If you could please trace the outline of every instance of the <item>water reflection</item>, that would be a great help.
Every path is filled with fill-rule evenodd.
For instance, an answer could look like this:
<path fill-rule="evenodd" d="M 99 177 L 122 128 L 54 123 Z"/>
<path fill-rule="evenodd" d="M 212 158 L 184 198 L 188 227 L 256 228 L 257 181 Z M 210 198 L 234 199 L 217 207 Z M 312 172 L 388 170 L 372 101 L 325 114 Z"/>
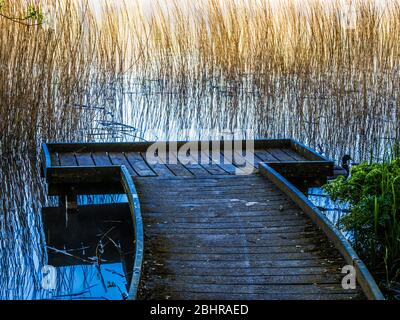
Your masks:
<path fill-rule="evenodd" d="M 35 299 L 46 297 L 47 293 L 41 289 L 41 268 L 46 262 L 46 254 L 44 248 L 44 237 L 41 219 L 41 207 L 45 202 L 45 194 L 43 185 L 39 179 L 39 172 L 33 156 L 31 160 L 25 156 L 20 159 L 8 159 L 2 158 L 0 165 L 0 268 L 0 298 L 5 299 Z"/>
<path fill-rule="evenodd" d="M 309 188 L 307 194 L 308 198 L 313 204 L 319 208 L 321 212 L 325 214 L 328 219 L 338 228 L 340 229 L 340 220 L 348 213 L 350 208 L 348 204 L 337 201 L 333 201 L 322 188 Z M 346 238 L 351 239 L 351 234 L 342 230 L 342 232 Z"/>
<path fill-rule="evenodd" d="M 110 264 L 103 264 L 99 266 L 93 264 L 89 265 L 77 265 L 57 268 L 57 288 L 63 288 L 57 290 L 52 294 L 51 299 L 64 300 L 88 300 L 92 299 L 97 300 L 115 300 L 126 299 L 127 295 L 127 291 L 126 287 L 127 283 L 123 268 L 121 263 L 114 263 Z"/>
<path fill-rule="evenodd" d="M 134 245 L 133 225 L 129 208 L 125 197 L 121 195 L 80 196 L 78 211 L 67 211 L 63 208 L 57 207 L 47 207 L 42 209 L 43 227 L 45 232 L 48 256 L 47 264 L 55 268 L 56 280 L 53 285 L 54 290 L 52 298 L 59 299 L 84 299 L 88 298 L 99 299 L 126 299 L 128 295 L 129 285 L 132 272 Z"/>
<path fill-rule="evenodd" d="M 85 244 L 81 236 L 79 243 L 69 243 L 65 241 L 69 233 L 60 233 L 64 228 L 64 217 L 62 213 L 56 214 L 57 199 L 53 197 L 46 198 L 45 186 L 40 176 L 36 155 L 30 158 L 16 159 L 2 159 L 0 167 L 0 299 L 125 299 L 127 295 L 127 286 L 129 279 L 129 269 L 131 264 L 133 239 L 129 210 L 127 207 L 119 208 L 119 213 L 125 213 L 123 217 L 112 212 L 110 217 L 102 216 L 102 226 L 98 219 L 91 219 L 97 227 L 92 235 L 87 235 Z M 108 195 L 92 196 L 79 196 L 79 204 L 85 208 L 98 208 L 99 204 L 105 205 L 115 203 L 126 205 L 126 195 Z M 57 239 L 46 243 L 46 221 L 42 221 L 42 212 L 51 211 L 53 223 L 59 226 Z M 43 285 L 47 275 L 43 268 L 50 264 L 56 268 L 56 286 L 48 288 Z M 58 244 L 56 240 L 62 240 L 67 246 Z M 74 219 L 70 219 L 70 228 L 74 226 Z M 87 223 L 79 232 L 87 231 Z M 96 210 L 97 215 L 103 210 Z M 121 237 L 127 240 L 120 241 Z"/>

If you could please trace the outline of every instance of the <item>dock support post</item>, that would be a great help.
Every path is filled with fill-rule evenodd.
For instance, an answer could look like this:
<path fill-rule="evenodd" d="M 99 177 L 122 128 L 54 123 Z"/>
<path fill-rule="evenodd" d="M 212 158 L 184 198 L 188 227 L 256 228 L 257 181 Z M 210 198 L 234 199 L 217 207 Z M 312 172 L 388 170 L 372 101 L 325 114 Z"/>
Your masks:
<path fill-rule="evenodd" d="M 71 191 L 66 194 L 60 195 L 59 198 L 59 206 L 63 207 L 64 208 L 69 212 L 77 211 L 78 208 L 77 195 L 72 188 Z"/>

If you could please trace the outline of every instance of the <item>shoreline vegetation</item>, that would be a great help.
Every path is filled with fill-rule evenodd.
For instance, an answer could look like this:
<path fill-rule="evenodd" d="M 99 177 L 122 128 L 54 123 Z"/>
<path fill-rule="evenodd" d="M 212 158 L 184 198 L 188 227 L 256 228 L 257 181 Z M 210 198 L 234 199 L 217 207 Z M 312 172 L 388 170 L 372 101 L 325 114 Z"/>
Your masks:
<path fill-rule="evenodd" d="M 42 141 L 127 141 L 144 137 L 149 130 L 161 130 L 166 136 L 146 137 L 152 139 L 165 138 L 177 131 L 195 132 L 198 139 L 202 131 L 244 128 L 253 131 L 256 137 L 276 138 L 285 136 L 299 140 L 331 158 L 338 159 L 345 154 L 350 154 L 356 162 L 370 161 L 352 173 L 382 170 L 388 184 L 369 196 L 381 215 L 387 213 L 380 206 L 380 199 L 390 195 L 390 182 L 395 184 L 384 156 L 400 138 L 400 1 L 386 1 L 385 6 L 378 6 L 374 0 L 353 0 L 354 26 L 343 26 L 344 2 L 315 0 L 297 2 L 285 0 L 276 6 L 267 1 L 247 0 L 206 0 L 186 2 L 184 8 L 179 0 L 152 2 L 152 10 L 144 9 L 138 1 L 119 1 L 117 6 L 110 2 L 93 7 L 93 1 L 85 0 L 64 1 L 40 0 L 0 0 L 0 150 L 2 186 L 0 194 L 0 233 L 9 238 L 18 234 L 18 249 L 0 242 L 0 249 L 7 258 L 1 261 L 0 283 L 10 283 L 14 277 L 19 284 L 26 284 L 26 274 L 34 278 L 35 272 L 29 269 L 32 261 L 25 262 L 24 274 L 16 273 L 21 256 L 31 259 L 33 246 L 37 249 L 36 255 L 43 259 L 44 253 L 39 250 L 43 237 L 40 230 L 40 203 L 44 203 L 43 186 L 37 181 L 24 182 L 38 174 L 37 155 Z M 377 268 L 398 267 L 398 247 L 390 246 L 387 237 L 368 239 L 369 246 L 375 243 Z M 351 201 L 357 207 L 362 201 L 339 196 L 339 190 L 350 188 L 353 183 L 351 179 L 337 182 L 331 195 Z M 352 211 L 344 227 L 361 233 L 364 229 Z M 384 224 L 375 224 L 366 228 L 372 233 L 399 232 Z M 383 272 L 386 284 L 398 281 L 398 274 L 389 268 Z M 14 293 L 0 293 L 1 297 L 24 297 L 24 289 L 20 288 Z M 29 292 L 33 297 L 40 286 L 37 278 Z M 366 188 L 373 186 L 368 179 L 364 181 Z"/>
<path fill-rule="evenodd" d="M 349 204 L 350 212 L 339 220 L 339 227 L 352 235 L 350 240 L 354 248 L 373 274 L 379 285 L 390 299 L 400 299 L 400 206 L 399 202 L 400 196 L 400 148 L 396 145 L 390 155 L 382 163 L 375 163 L 366 161 L 353 167 L 348 178 L 340 176 L 323 187 L 332 200 Z"/>
<path fill-rule="evenodd" d="M 257 135 L 271 138 L 286 135 L 300 140 L 334 158 L 350 152 L 356 161 L 366 159 L 371 152 L 379 157 L 399 136 L 400 3 L 392 0 L 383 9 L 375 5 L 376 1 L 354 1 L 355 28 L 343 28 L 341 1 L 332 1 L 329 6 L 320 1 L 305 1 L 298 5 L 291 1 L 284 1 L 276 8 L 267 2 L 206 0 L 186 3 L 184 10 L 178 0 L 166 6 L 162 0 L 148 13 L 138 3 L 119 1 L 120 5 L 104 4 L 94 9 L 87 0 L 62 2 L 55 6 L 53 1 L 34 1 L 43 17 L 43 24 L 31 27 L 16 24 L 8 19 L 0 19 L 1 34 L 0 55 L 0 154 L 37 146 L 44 140 L 92 140 L 99 123 L 104 120 L 130 124 L 140 130 L 178 128 L 226 129 L 241 128 L 252 129 Z M 31 1 L 19 0 L 15 1 L 3 0 L 2 13 L 14 17 L 24 17 Z M 153 115 L 144 125 L 139 119 L 146 115 Z"/>

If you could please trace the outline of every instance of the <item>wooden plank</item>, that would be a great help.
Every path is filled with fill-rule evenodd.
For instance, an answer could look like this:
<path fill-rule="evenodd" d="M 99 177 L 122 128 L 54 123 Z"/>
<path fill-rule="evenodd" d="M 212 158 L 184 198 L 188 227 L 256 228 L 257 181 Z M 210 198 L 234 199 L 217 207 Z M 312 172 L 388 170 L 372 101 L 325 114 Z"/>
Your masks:
<path fill-rule="evenodd" d="M 49 184 L 83 184 L 96 183 L 100 184 L 105 182 L 110 183 L 120 182 L 119 172 L 120 172 L 119 167 L 88 167 L 68 166 L 70 167 L 49 168 L 47 174 L 47 179 Z M 74 157 L 71 161 L 76 158 Z"/>
<path fill-rule="evenodd" d="M 243 232 L 239 232 L 235 235 L 246 236 L 248 239 L 248 241 L 255 241 L 255 243 L 262 241 L 266 241 L 286 239 L 290 240 L 297 239 L 302 237 L 306 238 L 310 237 L 310 238 L 314 237 L 315 239 L 319 238 L 318 235 L 318 231 L 314 231 L 314 232 L 292 233 L 283 234 L 279 233 L 257 233 L 251 232 L 247 233 Z M 208 241 L 212 241 L 215 239 L 219 239 L 228 237 L 232 238 L 232 234 L 226 234 L 222 233 L 218 234 L 202 233 L 197 233 L 195 234 L 190 234 L 186 235 L 182 234 L 177 235 L 169 234 L 159 234 L 165 241 L 169 241 L 181 239 L 181 240 L 188 241 L 188 237 L 191 238 L 196 239 L 199 241 L 204 241 L 206 237 Z M 156 237 L 156 234 L 151 235 Z M 146 235 L 148 232 L 146 229 Z M 204 236 L 207 235 L 207 237 Z"/>
<path fill-rule="evenodd" d="M 332 265 L 343 266 L 343 261 L 334 255 L 328 255 L 324 253 L 316 251 L 317 252 L 309 252 L 306 251 L 302 252 L 265 252 L 231 253 L 173 253 L 174 259 L 177 261 L 207 261 L 211 264 L 216 261 L 220 262 L 225 261 L 229 262 L 236 261 L 246 261 L 250 266 L 253 261 L 262 260 L 295 260 L 310 259 L 318 257 L 332 261 Z M 168 252 L 157 252 L 157 260 L 161 261 L 171 256 L 172 253 Z M 152 253 L 151 251 L 147 251 L 148 253 Z"/>
<path fill-rule="evenodd" d="M 112 164 L 107 152 L 93 152 L 92 155 L 94 162 L 96 166 L 111 166 Z"/>
<path fill-rule="evenodd" d="M 171 216 L 171 215 L 166 216 L 164 213 L 150 213 L 148 211 L 143 219 L 151 224 L 154 223 L 174 223 L 179 224 L 190 223 L 209 224 L 207 225 L 222 223 L 255 223 L 259 222 L 285 224 L 298 223 L 298 221 L 308 221 L 305 217 L 293 214 L 277 215 L 268 215 L 264 213 L 260 213 L 260 215 L 240 216 L 235 215 L 225 216 L 220 217 L 218 216 L 207 217 L 195 215 L 186 214 L 178 215 Z"/>
<path fill-rule="evenodd" d="M 132 176 L 136 176 L 138 175 L 134 169 L 132 167 L 128 161 L 123 153 L 117 152 L 110 152 L 109 155 L 111 161 L 113 165 L 123 165 L 127 168 L 130 175 Z"/>
<path fill-rule="evenodd" d="M 233 291 L 225 292 L 213 292 L 212 294 L 205 292 L 197 292 L 193 290 L 177 291 L 172 288 L 168 288 L 160 287 L 159 289 L 148 292 L 144 295 L 146 299 L 157 300 L 169 299 L 172 300 L 246 300 L 323 300 L 321 301 L 330 300 L 359 300 L 360 298 L 358 295 L 349 293 L 321 293 L 317 294 L 299 293 L 237 293 Z"/>
<path fill-rule="evenodd" d="M 229 161 L 227 160 L 222 152 L 220 152 L 220 156 L 219 160 L 217 159 L 213 159 L 217 161 L 217 163 L 215 163 L 220 169 L 231 175 L 234 175 L 236 172 L 237 167 L 232 164 L 231 161 Z"/>
<path fill-rule="evenodd" d="M 304 219 L 298 219 L 294 220 L 285 221 L 284 225 L 277 220 L 268 222 L 264 221 L 259 222 L 255 221 L 226 221 L 218 222 L 216 221 L 212 223 L 209 219 L 204 222 L 190 222 L 189 220 L 184 222 L 168 221 L 170 222 L 165 223 L 166 221 L 146 221 L 146 225 L 147 229 L 162 229 L 169 230 L 173 229 L 190 230 L 194 229 L 199 230 L 205 229 L 209 230 L 218 229 L 234 229 L 241 230 L 239 229 L 262 228 L 280 228 L 301 227 L 312 226 L 311 222 Z"/>
<path fill-rule="evenodd" d="M 204 188 L 184 188 L 176 190 L 165 190 L 162 196 L 167 196 L 171 197 L 178 196 L 181 198 L 189 198 L 193 199 L 194 196 L 198 196 L 199 199 L 206 198 L 210 198 L 214 196 L 217 198 L 221 196 L 225 196 L 227 198 L 235 198 L 231 196 L 238 195 L 243 195 L 244 192 L 254 192 L 253 195 L 265 195 L 265 191 L 272 195 L 282 194 L 278 190 L 274 189 L 259 190 L 259 189 L 248 188 L 239 186 L 235 186 L 230 188 L 225 188 L 211 189 L 206 187 Z M 151 193 L 152 193 L 163 188 L 159 188 L 155 189 L 146 187 L 139 187 L 138 189 L 143 198 L 152 197 Z"/>
<path fill-rule="evenodd" d="M 92 157 L 91 153 L 78 153 L 74 156 L 76 156 L 76 161 L 77 159 L 78 166 L 95 166 L 95 164 L 92 158 Z"/>
<path fill-rule="evenodd" d="M 249 202 L 248 204 L 233 202 L 225 203 L 217 202 L 213 204 L 199 204 L 195 202 L 191 203 L 182 203 L 168 204 L 170 205 L 159 203 L 142 203 L 144 210 L 152 211 L 156 211 L 168 213 L 181 212 L 185 211 L 198 212 L 216 212 L 239 211 L 258 211 L 275 209 L 280 210 L 282 204 L 281 200 L 276 202 L 271 201 L 268 203 L 261 202 L 253 203 Z M 291 206 L 285 205 L 290 208 L 295 208 Z M 285 209 L 284 206 L 281 211 Z"/>
<path fill-rule="evenodd" d="M 245 187 L 252 186 L 266 186 L 273 187 L 273 184 L 263 181 L 262 180 L 259 175 L 255 174 L 253 175 L 243 176 L 221 175 L 212 175 L 201 177 L 190 176 L 172 177 L 161 177 L 147 178 L 137 177 L 136 181 L 143 185 L 177 185 L 186 186 L 188 185 L 200 187 L 203 186 L 218 186 L 227 187 L 241 185 Z"/>
<path fill-rule="evenodd" d="M 156 261 L 150 259 L 151 266 L 156 269 L 158 275 L 166 275 L 170 274 L 170 271 L 180 269 L 179 274 L 183 276 L 188 275 L 209 276 L 216 275 L 243 276 L 244 274 L 248 276 L 281 276 L 286 275 L 290 276 L 305 275 L 316 275 L 329 273 L 332 274 L 341 274 L 341 268 L 329 265 L 323 266 L 306 266 L 272 267 L 270 266 L 266 267 L 259 264 L 255 265 L 247 263 L 247 266 L 243 265 L 221 266 L 221 264 L 215 265 L 210 264 L 210 268 L 207 268 L 204 263 L 194 266 L 192 262 L 188 265 L 183 263 L 166 260 L 162 266 L 157 266 Z M 288 260 L 292 262 L 296 260 Z M 301 260 L 304 264 L 305 260 Z"/>
<path fill-rule="evenodd" d="M 192 235 L 197 235 L 197 234 L 206 236 L 210 235 L 219 234 L 231 235 L 244 234 L 267 235 L 274 235 L 278 237 L 280 235 L 284 237 L 288 235 L 307 236 L 316 234 L 316 231 L 307 231 L 307 226 L 298 226 L 276 227 L 254 227 L 231 228 L 194 228 L 190 229 L 188 228 L 184 229 L 172 228 L 164 228 L 163 229 L 161 225 L 159 228 L 152 227 L 146 229 L 146 234 L 150 235 L 154 235 L 158 234 L 163 235 L 167 233 L 176 233 Z"/>
<path fill-rule="evenodd" d="M 168 152 L 165 154 L 160 154 L 159 156 L 159 160 L 165 159 L 165 163 L 164 164 L 173 174 L 174 175 L 178 177 L 193 177 L 192 173 L 183 166 L 178 160 L 176 154 Z M 153 166 L 154 170 L 157 170 L 154 168 Z"/>
<path fill-rule="evenodd" d="M 319 285 L 330 284 L 339 288 L 343 275 L 338 272 L 331 274 L 295 275 L 262 276 L 250 276 L 246 275 L 238 276 L 232 276 L 224 274 L 222 275 L 180 275 L 182 274 L 163 275 L 162 280 L 172 284 L 176 282 L 181 283 L 185 283 L 185 282 L 197 285 L 208 285 L 206 284 L 215 285 L 251 285 L 264 286 L 266 290 L 271 285 Z"/>
<path fill-rule="evenodd" d="M 161 182 L 157 184 L 153 182 L 151 183 L 144 183 L 139 186 L 139 189 L 147 192 L 157 192 L 161 190 L 170 190 L 169 193 L 173 194 L 174 190 L 179 190 L 183 195 L 193 193 L 201 193 L 202 191 L 217 194 L 226 194 L 230 191 L 232 191 L 232 194 L 239 192 L 242 185 L 242 192 L 250 192 L 253 190 L 259 190 L 264 187 L 266 188 L 266 192 L 271 192 L 271 194 L 277 193 L 277 190 L 260 185 L 259 183 L 250 183 L 242 182 L 238 181 L 236 185 L 230 186 L 221 184 L 209 183 L 200 183 L 196 184 L 191 182 L 182 181 L 179 183 L 171 183 L 165 184 Z M 261 194 L 259 191 L 257 194 Z"/>
<path fill-rule="evenodd" d="M 307 244 L 302 247 L 290 246 L 277 246 L 273 247 L 265 246 L 232 246 L 228 247 L 224 246 L 217 247 L 213 246 L 208 246 L 178 247 L 178 246 L 171 248 L 160 246 L 153 246 L 151 252 L 154 256 L 159 253 L 168 253 L 172 255 L 179 254 L 186 254 L 190 255 L 205 254 L 209 253 L 212 254 L 222 254 L 220 255 L 237 253 L 240 254 L 246 254 L 250 252 L 252 254 L 271 254 L 280 253 L 284 254 L 288 253 L 311 252 L 317 253 L 318 251 L 315 245 L 311 244 Z"/>
<path fill-rule="evenodd" d="M 196 197 L 200 202 L 209 201 L 209 202 L 222 200 L 220 201 L 241 202 L 247 204 L 247 206 L 251 206 L 250 202 L 263 202 L 271 200 L 281 199 L 284 200 L 288 198 L 283 195 L 272 191 L 270 196 L 266 196 L 262 193 L 255 193 L 253 198 L 250 194 L 243 194 L 238 190 L 234 192 L 230 193 L 224 190 L 219 193 L 215 193 L 210 191 L 203 194 L 201 194 L 194 192 L 182 190 L 181 194 L 176 201 L 183 202 L 193 202 L 193 198 Z M 145 188 L 143 189 L 139 189 L 139 193 L 141 196 L 141 201 L 145 202 L 148 201 L 152 201 L 152 193 L 148 192 L 149 189 Z M 179 194 L 174 192 L 168 192 L 170 193 L 163 194 L 157 199 L 160 201 L 166 198 L 166 201 L 174 201 L 173 198 Z M 155 190 L 161 192 L 162 188 L 158 188 Z M 250 192 L 252 191 L 244 190 L 241 192 Z M 194 190 L 199 192 L 202 190 Z"/>
<path fill-rule="evenodd" d="M 73 189 L 76 194 L 91 195 L 119 194 L 125 193 L 119 181 L 115 181 L 105 180 L 99 175 L 99 181 L 91 183 L 84 183 L 79 181 L 85 180 L 85 175 L 83 175 L 83 178 L 74 176 L 73 178 L 76 182 L 71 181 L 67 183 L 48 183 L 48 196 L 57 196 L 67 194 Z M 57 179 L 62 181 L 63 179 Z M 105 184 L 104 181 L 108 181 Z"/>
<path fill-rule="evenodd" d="M 69 153 L 59 153 L 59 158 L 61 167 L 62 166 L 67 166 L 74 167 L 78 165 L 75 157 L 74 153 L 67 152 Z"/>
<path fill-rule="evenodd" d="M 199 217 L 212 220 L 217 219 L 250 219 L 253 217 L 262 217 L 268 219 L 276 219 L 280 218 L 284 221 L 287 217 L 297 217 L 303 215 L 294 208 L 289 209 L 282 213 L 277 207 L 273 209 L 265 210 L 243 211 L 209 211 L 202 213 L 204 214 L 199 215 L 197 211 L 189 210 L 183 210 L 172 212 L 167 215 L 164 211 L 146 210 L 146 216 L 153 218 L 163 217 L 167 216 L 174 219 L 185 218 Z"/>
<path fill-rule="evenodd" d="M 210 297 L 214 293 L 228 293 L 232 292 L 246 294 L 258 293 L 261 294 L 280 294 L 284 293 L 299 294 L 325 294 L 344 293 L 349 294 L 349 292 L 342 288 L 340 284 L 335 285 L 329 284 L 324 284 L 306 285 L 302 284 L 296 285 L 274 284 L 270 284 L 266 286 L 261 284 L 247 285 L 240 284 L 236 285 L 234 284 L 230 285 L 218 284 L 195 284 L 188 282 L 174 281 L 170 281 L 163 279 L 158 279 L 156 282 L 148 281 L 146 286 L 150 289 L 155 289 L 158 285 L 163 284 L 180 291 L 190 291 L 208 293 Z M 356 289 L 351 291 L 357 293 Z"/>
<path fill-rule="evenodd" d="M 204 206 L 195 206 L 197 205 L 189 206 L 179 206 L 178 208 L 170 207 L 163 209 L 158 205 L 147 204 L 142 206 L 146 212 L 153 213 L 158 213 L 162 212 L 162 214 L 176 217 L 181 216 L 185 214 L 198 215 L 204 215 L 204 217 L 216 217 L 229 216 L 234 217 L 239 216 L 243 216 L 260 215 L 260 213 L 271 216 L 278 216 L 281 214 L 279 206 L 249 207 L 250 208 L 236 207 L 228 207 L 206 208 L 206 210 Z"/>
<path fill-rule="evenodd" d="M 174 237 L 165 234 L 163 235 L 155 235 L 147 239 L 148 248 L 164 246 L 172 248 L 176 246 L 211 247 L 221 247 L 240 246 L 247 245 L 249 248 L 261 246 L 278 247 L 297 246 L 301 247 L 307 245 L 317 245 L 322 249 L 327 247 L 326 239 L 317 234 L 309 237 L 301 237 L 292 235 L 288 236 L 274 236 L 251 234 L 239 234 L 235 236 L 227 234 L 216 234 L 205 237 L 201 235 L 191 235 L 187 234 Z M 320 256 L 314 255 L 311 259 L 323 260 Z M 331 248 L 330 253 L 332 258 L 334 253 Z M 169 259 L 177 260 L 173 255 Z"/>
<path fill-rule="evenodd" d="M 145 160 L 142 156 L 141 153 L 133 152 L 127 152 L 129 153 L 125 153 L 125 155 L 128 161 L 133 168 L 138 174 L 140 176 L 156 176 L 155 172 L 151 169 Z"/>
<path fill-rule="evenodd" d="M 283 148 L 285 149 L 280 149 L 287 154 L 296 161 L 307 161 L 307 159 L 303 156 L 301 155 L 289 148 Z"/>
<path fill-rule="evenodd" d="M 177 176 L 193 176 L 193 174 L 186 168 L 180 162 L 178 158 L 176 153 L 174 151 L 170 150 L 170 152 L 167 152 L 166 157 L 166 166 Z"/>
<path fill-rule="evenodd" d="M 201 153 L 200 152 L 202 162 L 201 164 L 210 174 L 215 175 L 226 175 L 229 173 L 228 172 L 224 170 L 216 164 L 212 162 L 211 155 L 211 154 L 206 155 L 208 154 L 202 150 Z"/>
<path fill-rule="evenodd" d="M 200 154 L 198 154 L 198 157 L 193 156 L 195 155 L 190 154 L 189 156 L 188 154 L 188 160 L 191 160 L 191 162 L 187 164 L 184 164 L 184 167 L 192 173 L 193 175 L 201 177 L 205 176 L 209 176 L 211 174 L 200 164 L 201 160 Z"/>
<path fill-rule="evenodd" d="M 256 157 L 262 161 L 263 162 L 269 162 L 280 161 L 272 155 L 272 154 L 265 150 L 260 149 L 256 149 L 255 152 Z"/>
<path fill-rule="evenodd" d="M 294 159 L 282 150 L 277 148 L 271 148 L 267 150 L 267 151 L 280 161 L 282 162 L 287 161 L 294 161 Z"/>
<path fill-rule="evenodd" d="M 197 255 L 204 255 L 209 253 L 224 256 L 222 255 L 243 254 L 251 254 L 247 257 L 252 258 L 253 256 L 258 257 L 259 255 L 270 254 L 281 254 L 310 253 L 318 253 L 318 251 L 314 245 L 306 245 L 301 249 L 294 246 L 278 247 L 257 246 L 249 247 L 245 246 L 217 247 L 210 246 L 206 247 L 197 247 L 195 246 L 190 248 L 186 247 L 181 248 L 177 246 L 173 248 L 158 246 L 151 249 L 151 255 L 156 256 L 160 253 L 164 254 L 177 255 L 183 254 L 188 255 L 192 255 L 195 260 Z"/>
<path fill-rule="evenodd" d="M 195 204 L 203 204 L 207 205 L 220 204 L 230 204 L 234 203 L 241 204 L 245 205 L 246 207 L 251 206 L 257 205 L 259 203 L 269 203 L 279 201 L 284 206 L 291 202 L 286 195 L 279 193 L 272 193 L 269 195 L 259 193 L 254 195 L 250 194 L 237 194 L 207 195 L 196 197 Z M 192 196 L 182 196 L 176 197 L 169 195 L 163 195 L 163 194 L 155 199 L 148 195 L 141 197 L 141 202 L 144 203 L 150 202 L 166 204 L 167 205 L 171 203 L 184 204 L 192 204 L 194 201 Z"/>
<path fill-rule="evenodd" d="M 246 174 L 244 170 L 239 166 L 235 164 L 234 154 L 230 155 L 226 154 L 222 149 L 221 154 L 220 163 L 218 164 L 221 168 L 229 173 L 229 174 L 234 175 L 239 175 L 246 176 Z"/>
<path fill-rule="evenodd" d="M 190 181 L 182 181 L 175 183 L 165 183 L 161 182 L 157 183 L 154 181 L 146 183 L 141 183 L 138 179 L 134 179 L 140 184 L 138 189 L 142 190 L 146 190 L 146 192 L 156 192 L 160 190 L 171 190 L 170 192 L 174 192 L 173 190 L 178 190 L 184 194 L 192 192 L 192 193 L 205 191 L 220 193 L 226 193 L 230 191 L 234 193 L 240 190 L 244 192 L 250 192 L 253 190 L 257 190 L 263 189 L 267 192 L 275 193 L 277 190 L 268 186 L 260 184 L 256 182 L 237 181 L 234 185 L 228 186 L 227 184 L 208 182 L 204 182 L 194 183 Z"/>
<path fill-rule="evenodd" d="M 336 261 L 333 262 L 327 259 L 317 259 L 315 258 L 309 259 L 271 260 L 267 260 L 259 259 L 251 261 L 251 265 L 248 260 L 225 261 L 221 260 L 217 261 L 197 260 L 189 260 L 185 261 L 169 257 L 162 260 L 163 264 L 167 267 L 175 268 L 177 266 L 187 270 L 194 268 L 198 268 L 212 270 L 210 271 L 229 269 L 227 270 L 234 269 L 246 270 L 253 269 L 256 271 L 263 269 L 268 270 L 272 268 L 278 268 L 282 270 L 288 270 L 296 268 L 310 268 L 317 267 L 330 269 L 335 268 L 337 269 L 337 265 Z"/>
<path fill-rule="evenodd" d="M 256 167 L 255 162 L 256 156 L 255 158 L 254 152 L 244 150 L 240 151 L 235 149 L 233 153 L 233 162 L 235 166 L 239 167 L 246 166 L 244 165 L 246 164 L 252 166 L 252 167 Z M 241 162 L 246 162 L 244 163 Z"/>
<path fill-rule="evenodd" d="M 146 159 L 146 155 L 142 153 L 141 154 L 141 155 L 146 162 L 149 167 L 155 172 L 157 176 L 165 178 L 170 178 L 175 176 L 174 174 L 165 164 L 161 163 L 152 164 L 147 162 Z M 149 179 L 147 179 L 145 180 L 135 180 L 143 182 L 147 180 Z M 156 181 L 153 179 L 151 179 L 151 181 Z"/>

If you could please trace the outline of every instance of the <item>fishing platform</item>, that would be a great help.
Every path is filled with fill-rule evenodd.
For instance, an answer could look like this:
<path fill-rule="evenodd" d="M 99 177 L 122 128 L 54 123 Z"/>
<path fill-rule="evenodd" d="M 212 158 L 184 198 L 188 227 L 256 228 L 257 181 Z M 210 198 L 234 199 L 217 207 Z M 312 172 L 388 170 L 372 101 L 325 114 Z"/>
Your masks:
<path fill-rule="evenodd" d="M 335 163 L 293 139 L 265 139 L 252 141 L 252 149 L 245 148 L 247 141 L 200 141 L 190 142 L 198 150 L 184 149 L 188 142 L 165 142 L 166 159 L 156 162 L 148 161 L 148 153 L 154 142 L 118 143 L 49 143 L 42 146 L 42 173 L 47 183 L 49 196 L 59 196 L 59 208 L 46 213 L 46 240 L 53 245 L 67 242 L 72 238 L 85 238 L 85 230 L 94 229 L 93 220 L 107 221 L 127 210 L 131 219 L 122 218 L 132 231 L 128 238 L 123 236 L 123 250 L 133 252 L 125 266 L 129 281 L 129 299 L 282 299 L 384 299 L 368 270 L 344 237 L 300 190 L 306 185 L 321 185 L 335 174 Z M 77 196 L 82 195 L 111 195 L 126 194 L 127 204 L 89 205 L 78 205 Z M 347 265 L 354 266 L 357 284 L 355 289 L 346 289 L 341 285 L 345 275 L 341 269 Z M 66 233 L 62 224 L 55 226 L 62 216 L 61 212 L 68 212 L 68 218 L 76 224 Z M 252 168 L 251 174 L 240 174 L 244 164 L 226 160 L 233 154 L 245 160 L 245 166 Z M 192 161 L 181 161 L 178 153 L 181 149 Z M 227 148 L 230 142 L 232 146 L 243 146 L 243 150 Z M 151 154 L 161 159 L 158 149 Z"/>

